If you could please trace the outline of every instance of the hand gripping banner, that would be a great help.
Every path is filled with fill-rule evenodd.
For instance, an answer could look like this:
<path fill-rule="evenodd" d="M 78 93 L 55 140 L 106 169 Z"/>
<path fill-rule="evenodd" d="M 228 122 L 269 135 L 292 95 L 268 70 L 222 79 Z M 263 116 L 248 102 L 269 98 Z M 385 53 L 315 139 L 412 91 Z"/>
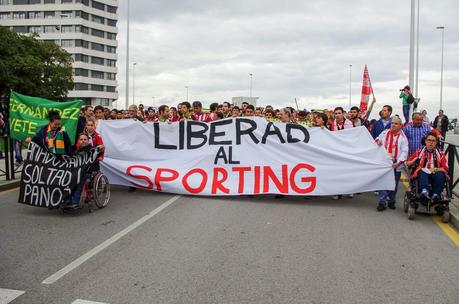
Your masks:
<path fill-rule="evenodd" d="M 266 194 L 305 195 L 332 195 L 391 189 L 395 188 L 394 175 L 390 158 L 384 149 L 376 144 L 367 130 L 363 127 L 334 132 L 319 128 L 307 128 L 300 125 L 269 122 L 260 118 L 246 118 L 242 117 L 221 120 L 209 123 L 193 121 L 183 121 L 175 124 L 159 123 L 143 123 L 133 120 L 111 121 L 100 121 L 99 130 L 106 147 L 102 170 L 112 184 L 130 186 L 151 190 L 181 194 L 202 195 L 243 195 Z"/>

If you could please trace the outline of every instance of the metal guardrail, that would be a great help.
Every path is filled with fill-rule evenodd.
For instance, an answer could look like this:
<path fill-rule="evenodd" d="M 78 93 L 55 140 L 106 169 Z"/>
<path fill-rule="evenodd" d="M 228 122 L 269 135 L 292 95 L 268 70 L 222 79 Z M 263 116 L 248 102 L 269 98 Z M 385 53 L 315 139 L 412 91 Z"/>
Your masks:
<path fill-rule="evenodd" d="M 459 167 L 459 151 L 458 153 L 459 146 L 452 144 L 453 143 L 444 142 L 447 146 L 445 150 L 445 156 L 447 157 L 449 170 L 448 174 L 450 178 L 449 181 L 449 185 L 450 191 L 449 195 L 452 199 L 454 195 L 457 198 L 459 198 L 459 193 L 455 189 L 459 183 L 459 178 L 458 176 L 455 180 L 455 168 L 457 164 Z"/>
<path fill-rule="evenodd" d="M 6 181 L 14 180 L 15 178 L 15 173 L 21 172 L 22 170 L 22 165 L 16 166 L 15 167 L 14 159 L 15 161 L 13 139 L 6 135 L 1 136 L 1 138 L 3 142 L 4 148 L 4 154 L 5 158 L 3 159 L 4 163 L 4 169 L 0 169 L 0 177 L 5 177 Z"/>

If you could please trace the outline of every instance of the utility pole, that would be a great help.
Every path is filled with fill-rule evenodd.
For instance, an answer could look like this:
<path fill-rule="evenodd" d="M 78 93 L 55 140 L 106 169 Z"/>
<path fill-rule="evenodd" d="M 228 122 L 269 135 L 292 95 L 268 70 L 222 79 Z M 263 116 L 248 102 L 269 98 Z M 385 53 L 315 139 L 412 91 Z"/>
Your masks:
<path fill-rule="evenodd" d="M 126 46 L 126 85 L 125 83 L 126 88 L 126 92 L 125 109 L 128 109 L 129 105 L 129 69 L 130 63 L 129 50 L 129 46 L 130 38 L 129 40 L 130 28 L 130 0 L 127 0 L 127 25 Z"/>

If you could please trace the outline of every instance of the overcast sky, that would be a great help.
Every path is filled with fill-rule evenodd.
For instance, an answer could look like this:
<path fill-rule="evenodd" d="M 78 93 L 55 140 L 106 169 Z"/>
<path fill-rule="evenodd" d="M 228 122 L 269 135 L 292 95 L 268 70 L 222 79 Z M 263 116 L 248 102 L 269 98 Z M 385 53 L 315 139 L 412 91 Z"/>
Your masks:
<path fill-rule="evenodd" d="M 213 1 L 195 0 L 177 1 L 131 0 L 131 69 L 130 95 L 132 101 L 132 63 L 136 62 L 135 102 L 150 105 L 175 104 L 186 99 L 185 86 L 189 86 L 189 100 L 200 100 L 204 103 L 230 101 L 233 96 L 249 96 L 250 79 L 248 74 L 253 72 L 253 96 L 260 97 L 259 105 L 294 106 L 294 97 L 298 100 L 300 108 L 347 106 L 349 95 L 349 65 L 352 64 L 352 103 L 359 105 L 364 65 L 367 63 L 379 107 L 385 104 L 392 104 L 397 112 L 401 113 L 401 103 L 398 97 L 399 89 L 408 83 L 410 9 L 410 0 L 347 0 L 296 1 L 253 0 Z M 446 25 L 443 106 L 449 117 L 459 116 L 459 0 L 421 0 L 419 96 L 422 100 L 419 108 L 426 109 L 432 117 L 439 107 L 441 54 L 441 33 L 435 26 Z M 119 107 L 124 106 L 125 98 L 126 26 L 127 1 L 120 1 L 118 31 L 118 75 Z"/>

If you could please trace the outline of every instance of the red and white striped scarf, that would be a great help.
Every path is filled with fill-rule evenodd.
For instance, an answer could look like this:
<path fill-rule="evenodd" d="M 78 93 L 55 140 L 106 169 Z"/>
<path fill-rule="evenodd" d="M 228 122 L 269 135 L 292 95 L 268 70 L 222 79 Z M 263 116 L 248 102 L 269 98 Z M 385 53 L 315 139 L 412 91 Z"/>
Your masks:
<path fill-rule="evenodd" d="M 397 160 L 399 149 L 399 141 L 401 134 L 400 130 L 399 132 L 395 134 L 391 131 L 389 130 L 386 135 L 385 142 L 385 148 L 388 153 L 392 155 L 392 159 L 395 161 Z"/>

